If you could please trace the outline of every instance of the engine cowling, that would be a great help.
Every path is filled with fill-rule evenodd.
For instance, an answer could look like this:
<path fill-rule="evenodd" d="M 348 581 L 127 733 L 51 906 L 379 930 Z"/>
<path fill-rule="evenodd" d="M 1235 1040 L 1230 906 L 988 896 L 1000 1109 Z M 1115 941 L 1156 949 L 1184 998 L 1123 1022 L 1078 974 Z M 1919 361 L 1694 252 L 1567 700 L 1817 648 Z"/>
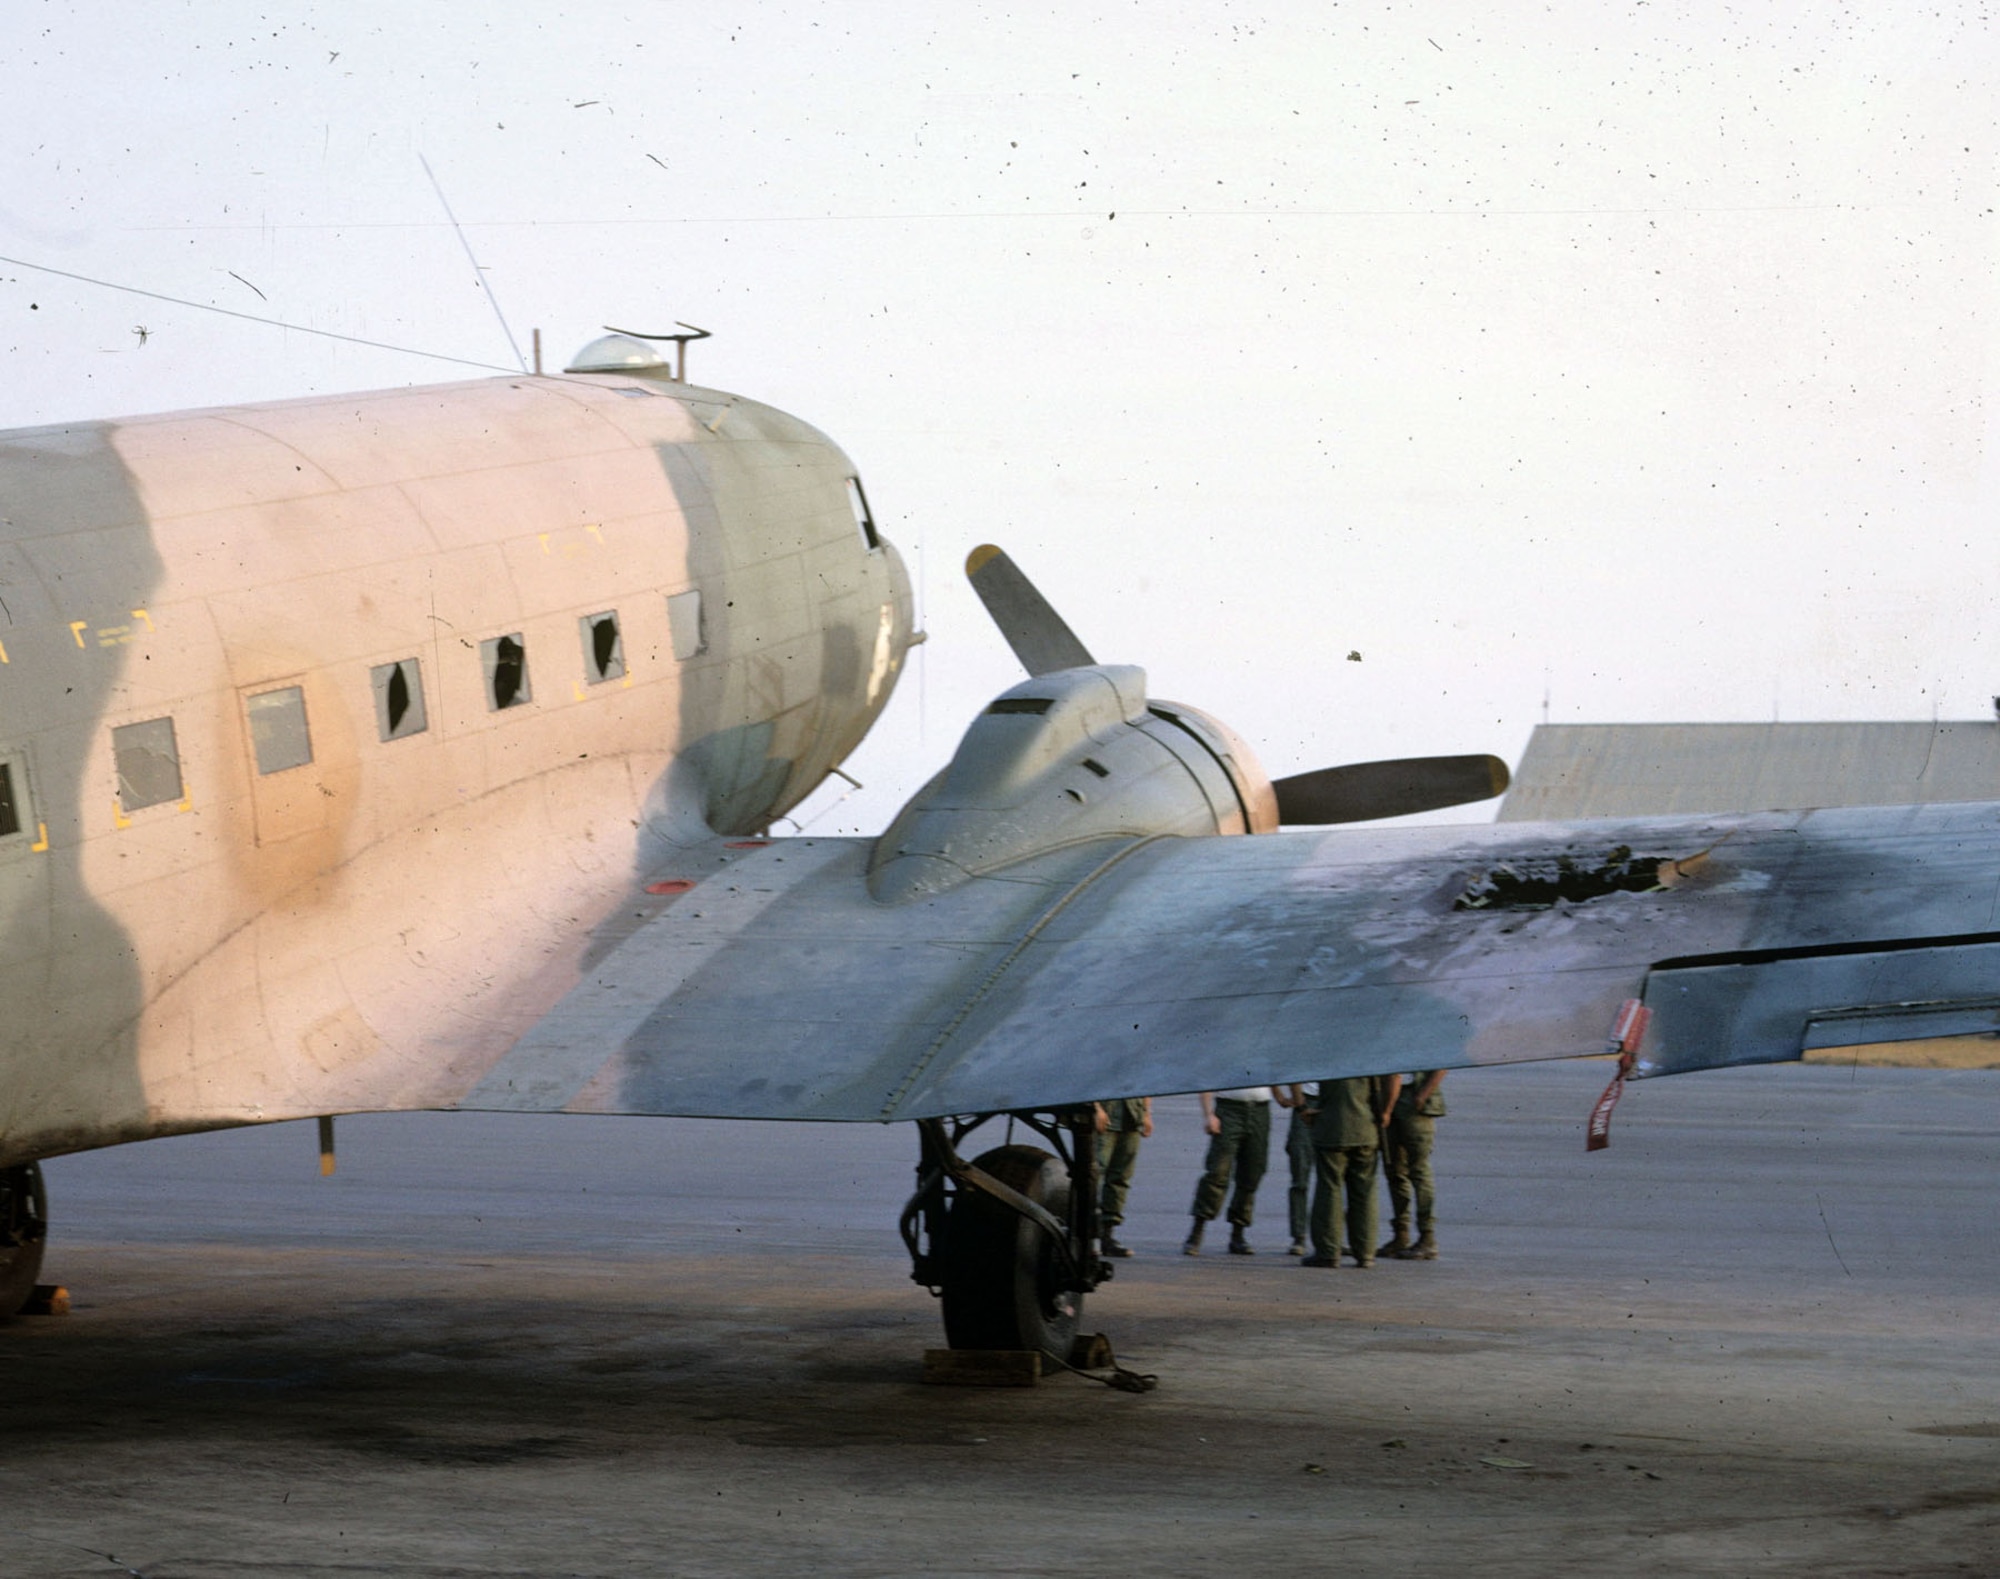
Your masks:
<path fill-rule="evenodd" d="M 1096 839 L 1270 831 L 1277 826 L 1276 801 L 1268 778 L 1243 740 L 1212 716 L 1178 704 L 1147 701 L 1144 670 L 1126 665 L 1092 665 L 1037 675 L 1001 694 L 971 724 L 949 765 L 912 798 L 877 842 L 868 883 L 875 899 L 893 903 L 933 894 L 1033 855 Z"/>

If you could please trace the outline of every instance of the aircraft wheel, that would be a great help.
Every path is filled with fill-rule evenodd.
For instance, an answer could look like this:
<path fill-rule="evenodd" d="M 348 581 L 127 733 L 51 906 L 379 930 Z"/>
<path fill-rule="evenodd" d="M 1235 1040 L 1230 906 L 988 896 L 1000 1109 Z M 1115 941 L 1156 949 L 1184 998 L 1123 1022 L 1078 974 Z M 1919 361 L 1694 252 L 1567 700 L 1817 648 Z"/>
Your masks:
<path fill-rule="evenodd" d="M 47 1229 L 47 1205 L 43 1179 L 38 1163 L 0 1170 L 0 1315 L 15 1315 L 32 1295 L 42 1263 Z"/>
<path fill-rule="evenodd" d="M 1084 1296 L 1058 1287 L 1059 1258 L 1043 1229 L 982 1192 L 966 1189 L 956 1195 L 948 1218 L 941 1293 L 946 1340 L 953 1349 L 1038 1351 L 1066 1363 L 1076 1334 Z M 973 1164 L 1064 1220 L 1069 1212 L 1070 1178 L 1061 1160 L 1042 1149 L 1026 1146 L 1002 1146 L 980 1155 Z"/>

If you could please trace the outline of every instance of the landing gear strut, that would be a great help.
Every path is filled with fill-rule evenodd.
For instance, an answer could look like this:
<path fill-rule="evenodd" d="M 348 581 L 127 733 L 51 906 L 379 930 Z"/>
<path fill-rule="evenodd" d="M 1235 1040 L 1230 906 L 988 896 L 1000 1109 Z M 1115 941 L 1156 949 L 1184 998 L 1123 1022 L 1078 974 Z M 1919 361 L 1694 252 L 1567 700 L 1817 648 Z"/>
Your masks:
<path fill-rule="evenodd" d="M 47 1202 L 41 1171 L 37 1163 L 0 1170 L 0 1316 L 11 1316 L 20 1311 L 33 1295 L 42 1262 L 47 1230 Z"/>
<path fill-rule="evenodd" d="M 947 1342 L 954 1349 L 1037 1351 L 1068 1364 L 1085 1294 L 1113 1275 L 1097 1249 L 1097 1184 L 1093 1108 L 1008 1115 L 1048 1142 L 1053 1151 L 1030 1145 L 1002 1144 L 966 1162 L 957 1149 L 964 1137 L 996 1115 L 918 1121 L 921 1149 L 917 1189 L 902 1215 L 901 1230 L 913 1262 L 912 1278 L 941 1295 Z"/>

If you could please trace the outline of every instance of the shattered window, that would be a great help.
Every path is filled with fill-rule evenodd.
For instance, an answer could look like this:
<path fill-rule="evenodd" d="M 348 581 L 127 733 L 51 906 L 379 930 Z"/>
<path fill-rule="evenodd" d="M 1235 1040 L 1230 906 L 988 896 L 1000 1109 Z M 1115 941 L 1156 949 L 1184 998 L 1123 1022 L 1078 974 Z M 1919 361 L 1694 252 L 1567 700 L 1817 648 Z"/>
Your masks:
<path fill-rule="evenodd" d="M 371 668 L 371 677 L 380 739 L 385 742 L 423 733 L 428 727 L 419 660 L 411 658 Z"/>
<path fill-rule="evenodd" d="M 14 784 L 13 765 L 7 762 L 0 762 L 0 837 L 15 835 L 22 831 L 21 811 L 17 803 Z"/>
<path fill-rule="evenodd" d="M 707 638 L 699 589 L 691 589 L 667 598 L 674 656 L 681 661 L 706 652 Z"/>
<path fill-rule="evenodd" d="M 616 613 L 612 611 L 582 617 L 580 631 L 584 653 L 586 680 L 592 684 L 621 679 L 626 673 L 621 634 Z"/>
<path fill-rule="evenodd" d="M 481 642 L 481 655 L 490 710 L 502 710 L 527 703 L 531 698 L 523 638 L 518 632 Z"/>
<path fill-rule="evenodd" d="M 112 731 L 114 759 L 122 811 L 127 814 L 152 806 L 181 801 L 184 792 L 174 726 L 171 717 L 165 717 L 118 727 Z"/>
<path fill-rule="evenodd" d="M 313 760 L 302 689 L 296 685 L 249 696 L 246 705 L 259 775 L 268 775 L 308 764 Z"/>

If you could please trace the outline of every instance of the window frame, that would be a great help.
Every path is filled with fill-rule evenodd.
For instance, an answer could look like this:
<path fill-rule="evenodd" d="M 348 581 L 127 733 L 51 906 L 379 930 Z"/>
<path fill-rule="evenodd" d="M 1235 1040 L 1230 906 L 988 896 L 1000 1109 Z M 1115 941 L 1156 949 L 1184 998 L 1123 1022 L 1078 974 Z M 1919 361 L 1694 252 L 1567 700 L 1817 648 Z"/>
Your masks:
<path fill-rule="evenodd" d="M 580 616 L 578 621 L 586 687 L 623 681 L 629 677 L 629 667 L 625 651 L 623 625 L 616 608 Z M 612 652 L 607 667 L 600 671 L 596 653 L 596 635 L 599 624 L 609 620 L 613 630 Z"/>
<path fill-rule="evenodd" d="M 186 810 L 190 800 L 184 763 L 173 715 L 168 713 L 112 726 L 110 730 L 111 760 L 114 785 L 114 804 L 121 819 L 128 820 L 137 814 L 167 805 Z M 118 737 L 156 725 L 164 725 L 171 753 L 167 759 L 172 765 L 175 783 L 174 792 L 133 804 L 127 800 L 128 779 L 120 758 L 124 755 Z"/>
<path fill-rule="evenodd" d="M 370 666 L 369 677 L 378 731 L 378 745 L 416 737 L 429 732 L 428 703 L 424 688 L 420 656 L 412 656 Z M 408 681 L 409 695 L 403 717 L 392 724 L 390 718 L 389 688 L 406 666 L 413 672 Z"/>
<path fill-rule="evenodd" d="M 250 738 L 252 760 L 258 777 L 269 777 L 312 765 L 315 759 L 311 729 L 303 682 L 296 681 L 242 692 L 244 715 Z M 289 741 L 275 729 L 260 727 L 258 720 L 262 712 L 276 713 L 283 704 L 272 700 L 288 696 L 294 699 L 295 714 L 283 719 L 279 727 L 288 731 L 296 727 L 296 741 Z M 274 751 L 282 745 L 292 753 L 287 759 L 267 764 L 267 745 Z M 264 710 L 258 707 L 259 702 L 270 702 Z M 302 746 L 303 756 L 294 754 Z"/>
<path fill-rule="evenodd" d="M 482 640 L 479 647 L 483 691 L 488 713 L 499 713 L 530 704 L 533 700 L 532 683 L 524 632 L 516 630 Z M 503 656 L 501 645 L 512 642 L 518 655 L 519 671 L 517 688 L 504 701 L 500 699 L 498 687 Z"/>

